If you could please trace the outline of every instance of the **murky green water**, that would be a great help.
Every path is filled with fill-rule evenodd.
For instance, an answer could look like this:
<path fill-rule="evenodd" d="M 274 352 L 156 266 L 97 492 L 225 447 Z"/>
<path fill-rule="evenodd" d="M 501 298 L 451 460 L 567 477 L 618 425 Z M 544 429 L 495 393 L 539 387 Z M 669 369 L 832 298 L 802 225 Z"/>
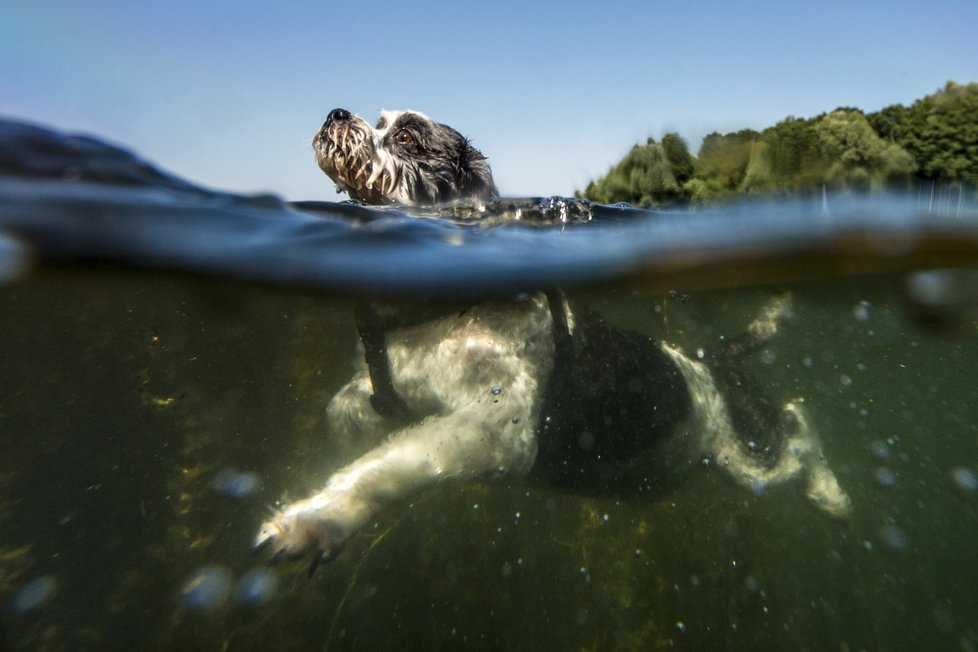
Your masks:
<path fill-rule="evenodd" d="M 307 579 L 304 564 L 274 566 L 279 588 L 265 605 L 229 599 L 206 609 L 190 609 L 181 598 L 183 584 L 202 566 L 219 565 L 237 579 L 264 560 L 252 558 L 249 545 L 257 524 L 276 500 L 312 490 L 347 459 L 327 442 L 323 406 L 349 376 L 356 338 L 350 303 L 325 296 L 174 275 L 51 270 L 0 290 L 0 335 L 5 359 L 0 384 L 0 602 L 9 603 L 36 577 L 54 581 L 38 607 L 0 615 L 4 649 L 374 649 L 383 648 L 566 649 L 745 648 L 816 649 L 945 649 L 978 645 L 978 497 L 960 469 L 978 470 L 978 348 L 972 324 L 950 337 L 908 321 L 898 276 L 793 286 L 798 320 L 751 365 L 774 398 L 804 397 L 824 440 L 827 455 L 855 505 L 851 522 L 832 521 L 809 507 L 795 482 L 755 496 L 713 469 L 699 468 L 660 495 L 613 499 L 561 494 L 525 484 L 485 484 L 427 492 L 356 537 L 338 559 Z M 671 296 L 612 289 L 582 297 L 613 321 L 684 345 L 689 350 L 743 328 L 767 294 L 760 289 Z M 239 500 L 214 491 L 210 483 L 226 468 L 257 473 L 261 488 Z"/>
<path fill-rule="evenodd" d="M 497 200 L 486 207 L 458 206 L 417 214 L 395 209 L 239 197 L 197 188 L 101 142 L 0 120 L 0 650 L 263 650 L 492 649 L 510 650 L 789 649 L 977 649 L 978 634 L 978 276 L 978 209 L 961 189 L 937 195 L 802 197 L 661 214 L 560 199 Z M 652 493 L 615 497 L 570 494 L 520 481 L 438 486 L 384 512 L 311 578 L 304 563 L 268 564 L 250 550 L 257 528 L 275 506 L 307 495 L 352 456 L 330 440 L 324 407 L 350 377 L 357 351 L 354 304 L 376 293 L 429 303 L 446 298 L 474 302 L 556 287 L 599 311 L 607 321 L 695 351 L 741 332 L 775 291 L 793 293 L 795 319 L 747 364 L 768 395 L 779 402 L 803 398 L 854 512 L 848 521 L 831 520 L 808 505 L 799 480 L 757 493 L 743 489 L 713 465 L 699 465 Z M 911 270 L 962 267 L 946 276 Z"/>

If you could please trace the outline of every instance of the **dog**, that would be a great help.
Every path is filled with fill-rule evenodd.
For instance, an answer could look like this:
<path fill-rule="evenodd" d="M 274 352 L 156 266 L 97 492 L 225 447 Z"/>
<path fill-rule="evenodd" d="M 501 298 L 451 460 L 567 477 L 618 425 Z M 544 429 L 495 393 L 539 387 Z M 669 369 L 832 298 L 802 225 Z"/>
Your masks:
<path fill-rule="evenodd" d="M 678 469 L 705 462 L 723 468 L 738 483 L 756 492 L 802 475 L 808 500 L 830 516 L 846 518 L 852 504 L 826 461 L 818 435 L 799 399 L 778 405 L 768 400 L 743 369 L 742 361 L 771 341 L 791 314 L 790 295 L 775 296 L 741 334 L 688 356 L 679 348 L 638 333 L 612 327 L 591 310 L 574 306 L 562 293 L 554 291 L 471 305 L 400 305 L 392 303 L 361 303 L 356 312 L 361 349 L 354 376 L 330 401 L 326 412 L 331 435 L 366 452 L 331 476 L 319 493 L 283 507 L 261 526 L 254 542 L 256 548 L 270 547 L 275 558 L 312 555 L 311 575 L 319 563 L 333 558 L 349 538 L 387 508 L 412 495 L 444 483 L 520 477 L 577 492 L 628 493 L 652 490 Z M 313 139 L 317 160 L 325 172 L 355 198 L 383 203 L 441 201 L 496 192 L 486 159 L 455 131 L 414 112 L 384 112 L 375 130 L 345 110 L 336 109 Z"/>
<path fill-rule="evenodd" d="M 376 127 L 372 127 L 362 118 L 338 107 L 331 111 L 312 141 L 318 165 L 336 184 L 338 192 L 347 192 L 351 199 L 374 205 L 397 203 L 408 205 L 432 205 L 456 199 L 480 199 L 498 194 L 486 159 L 468 140 L 455 130 L 416 111 L 382 111 Z"/>

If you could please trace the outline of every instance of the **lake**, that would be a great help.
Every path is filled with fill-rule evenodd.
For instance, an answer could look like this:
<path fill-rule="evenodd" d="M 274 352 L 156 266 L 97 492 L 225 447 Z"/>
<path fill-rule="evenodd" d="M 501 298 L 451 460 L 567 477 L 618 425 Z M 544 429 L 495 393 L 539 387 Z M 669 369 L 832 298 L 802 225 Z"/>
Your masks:
<path fill-rule="evenodd" d="M 424 210 L 243 197 L 210 191 L 164 173 L 119 147 L 38 127 L 5 122 L 0 125 L 0 641 L 2 649 L 527 649 L 976 649 L 978 634 L 978 209 L 965 191 L 923 189 L 912 194 L 792 196 L 658 213 L 558 198 L 518 198 Z M 853 503 L 849 520 L 830 519 L 807 504 L 799 480 L 752 493 L 709 464 L 700 464 L 651 493 L 588 496 L 517 479 L 438 486 L 384 511 L 310 578 L 305 562 L 269 564 L 250 550 L 256 530 L 274 507 L 314 492 L 351 457 L 330 438 L 324 407 L 351 375 L 359 344 L 353 309 L 364 299 L 382 298 L 419 306 L 513 300 L 555 287 L 608 322 L 693 351 L 739 333 L 772 295 L 791 292 L 794 314 L 773 342 L 746 363 L 765 393 L 779 402 L 803 398 L 830 463 Z"/>

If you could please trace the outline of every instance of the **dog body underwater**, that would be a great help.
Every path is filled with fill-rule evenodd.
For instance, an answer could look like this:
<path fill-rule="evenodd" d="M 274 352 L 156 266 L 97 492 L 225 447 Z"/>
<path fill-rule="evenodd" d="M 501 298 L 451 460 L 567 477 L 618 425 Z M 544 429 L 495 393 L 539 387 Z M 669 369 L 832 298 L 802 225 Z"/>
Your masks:
<path fill-rule="evenodd" d="M 356 313 L 362 351 L 353 378 L 331 399 L 327 411 L 330 435 L 366 452 L 330 476 L 321 492 L 285 506 L 261 526 L 254 546 L 270 547 L 275 556 L 313 555 L 313 566 L 336 555 L 346 541 L 382 510 L 418 492 L 442 483 L 524 477 L 575 492 L 628 493 L 652 489 L 675 471 L 706 460 L 725 470 L 741 485 L 755 491 L 802 475 L 809 500 L 828 515 L 846 517 L 851 504 L 825 459 L 818 435 L 798 399 L 781 405 L 768 401 L 739 363 L 776 336 L 791 311 L 788 295 L 774 296 L 742 333 L 692 357 L 668 343 L 608 325 L 595 312 L 574 306 L 561 292 L 540 292 L 516 299 L 455 306 L 405 306 L 388 303 L 361 304 Z M 376 129 L 347 111 L 337 108 L 315 136 L 314 147 L 320 167 L 353 198 L 374 203 L 426 203 L 496 194 L 485 158 L 454 130 L 413 112 L 384 112 Z"/>

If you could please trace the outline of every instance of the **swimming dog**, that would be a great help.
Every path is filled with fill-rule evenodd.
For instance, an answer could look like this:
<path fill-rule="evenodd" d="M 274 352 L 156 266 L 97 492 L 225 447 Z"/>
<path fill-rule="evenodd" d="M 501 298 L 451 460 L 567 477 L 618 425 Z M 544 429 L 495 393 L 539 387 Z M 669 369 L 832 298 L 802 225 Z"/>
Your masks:
<path fill-rule="evenodd" d="M 774 296 L 740 336 L 726 339 L 691 356 L 667 342 L 611 326 L 589 309 L 576 307 L 560 292 L 542 292 L 513 299 L 458 306 L 409 306 L 365 302 L 356 311 L 362 349 L 353 378 L 331 399 L 326 412 L 331 434 L 367 452 L 331 475 L 318 493 L 285 506 L 260 527 L 254 546 L 271 548 L 275 556 L 298 557 L 312 553 L 311 573 L 319 562 L 334 557 L 348 539 L 384 509 L 416 493 L 445 483 L 523 477 L 580 492 L 627 493 L 652 489 L 676 468 L 706 462 L 726 470 L 740 485 L 756 491 L 804 475 L 806 495 L 815 506 L 831 516 L 846 517 L 851 503 L 826 461 L 818 435 L 799 399 L 779 405 L 767 399 L 743 368 L 743 360 L 769 343 L 792 312 L 789 295 Z M 454 130 L 415 112 L 384 112 L 375 128 L 345 110 L 335 109 L 315 136 L 314 147 L 320 167 L 353 198 L 378 203 L 425 203 L 496 193 L 486 159 Z"/>

